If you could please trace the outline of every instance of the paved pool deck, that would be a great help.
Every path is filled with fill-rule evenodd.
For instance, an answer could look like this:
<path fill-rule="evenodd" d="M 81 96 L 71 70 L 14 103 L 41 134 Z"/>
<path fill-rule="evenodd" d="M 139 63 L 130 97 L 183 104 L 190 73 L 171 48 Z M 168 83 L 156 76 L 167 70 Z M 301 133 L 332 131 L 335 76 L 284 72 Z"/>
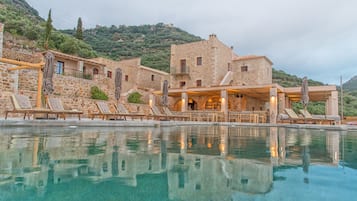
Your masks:
<path fill-rule="evenodd" d="M 40 119 L 32 120 L 24 120 L 20 118 L 10 118 L 6 120 L 2 117 L 0 117 L 0 127 L 69 127 L 73 126 L 80 127 L 158 127 L 181 126 L 210 125 L 240 126 L 247 126 L 270 127 L 283 127 L 305 129 L 334 130 L 342 130 L 340 131 L 349 130 L 357 130 L 357 125 L 348 125 L 344 124 L 338 125 L 328 125 L 306 124 L 280 124 L 258 123 L 247 123 L 225 122 L 208 122 L 186 121 L 167 121 L 145 120 L 106 120 L 96 119 L 92 120 L 86 118 L 79 120 L 76 118 L 70 118 L 65 120 L 59 119 L 55 120 L 53 119 L 47 120 Z"/>

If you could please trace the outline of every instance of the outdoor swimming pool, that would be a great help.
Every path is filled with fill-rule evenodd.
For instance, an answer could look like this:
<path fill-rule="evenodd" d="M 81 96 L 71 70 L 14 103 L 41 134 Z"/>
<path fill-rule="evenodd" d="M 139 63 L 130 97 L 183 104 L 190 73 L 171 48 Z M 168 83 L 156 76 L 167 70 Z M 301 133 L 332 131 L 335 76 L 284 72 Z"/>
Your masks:
<path fill-rule="evenodd" d="M 56 128 L 1 128 L 0 133 L 0 201 L 25 200 L 52 200 L 105 201 L 182 200 L 193 201 L 252 200 L 283 200 L 322 200 L 326 201 L 353 200 L 357 195 L 357 131 L 331 131 L 269 127 L 205 126 L 176 126 L 174 127 L 148 128 L 121 127 L 111 128 L 100 127 L 96 128 L 60 127 Z"/>

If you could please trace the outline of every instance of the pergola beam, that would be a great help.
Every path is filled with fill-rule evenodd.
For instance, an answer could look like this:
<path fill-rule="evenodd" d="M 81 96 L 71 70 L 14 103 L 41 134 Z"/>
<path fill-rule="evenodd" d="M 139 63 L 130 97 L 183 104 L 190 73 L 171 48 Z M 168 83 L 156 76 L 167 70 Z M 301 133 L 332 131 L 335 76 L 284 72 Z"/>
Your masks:
<path fill-rule="evenodd" d="M 16 67 L 8 68 L 7 70 L 11 71 L 15 70 L 28 69 L 37 69 L 38 71 L 38 85 L 36 103 L 36 107 L 39 108 L 42 106 L 41 91 L 42 87 L 43 75 L 42 68 L 43 68 L 45 64 L 44 62 L 38 63 L 33 63 L 25 62 L 9 59 L 4 58 L 0 58 L 0 62 L 11 64 L 13 65 L 17 65 Z"/>

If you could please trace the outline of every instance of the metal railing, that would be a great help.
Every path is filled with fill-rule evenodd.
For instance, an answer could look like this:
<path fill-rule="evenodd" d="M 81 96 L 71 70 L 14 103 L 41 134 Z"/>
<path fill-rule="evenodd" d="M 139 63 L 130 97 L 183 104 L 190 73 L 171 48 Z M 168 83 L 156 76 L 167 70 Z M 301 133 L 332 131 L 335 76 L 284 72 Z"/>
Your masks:
<path fill-rule="evenodd" d="M 81 71 L 71 70 L 71 72 L 65 72 L 61 75 L 67 76 L 71 76 L 73 77 L 80 78 L 90 80 L 94 79 L 93 78 L 93 75 L 89 73 L 85 73 Z"/>
<path fill-rule="evenodd" d="M 190 73 L 190 69 L 189 66 L 185 66 L 183 67 L 172 67 L 171 70 L 171 74 L 176 75 L 188 75 Z"/>

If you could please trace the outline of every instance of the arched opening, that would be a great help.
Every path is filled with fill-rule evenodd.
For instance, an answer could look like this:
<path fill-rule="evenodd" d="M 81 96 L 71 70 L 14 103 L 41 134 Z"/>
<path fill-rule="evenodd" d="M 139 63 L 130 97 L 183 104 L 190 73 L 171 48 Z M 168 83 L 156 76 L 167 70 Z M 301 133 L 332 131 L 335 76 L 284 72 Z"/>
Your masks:
<path fill-rule="evenodd" d="M 188 100 L 187 106 L 187 110 L 198 110 L 198 104 L 194 99 L 190 98 Z M 179 100 L 174 104 L 174 108 L 172 108 L 176 111 L 181 111 L 182 104 L 182 100 L 181 99 Z"/>
<path fill-rule="evenodd" d="M 99 74 L 99 70 L 96 68 L 94 68 L 93 71 L 93 75 L 95 75 Z"/>
<path fill-rule="evenodd" d="M 194 99 L 190 98 L 188 100 L 188 110 L 197 110 L 198 109 L 198 105 L 196 101 Z"/>
<path fill-rule="evenodd" d="M 214 97 L 209 97 L 205 103 L 205 109 L 208 110 L 220 110 L 221 108 L 221 98 L 218 96 L 212 96 Z"/>

